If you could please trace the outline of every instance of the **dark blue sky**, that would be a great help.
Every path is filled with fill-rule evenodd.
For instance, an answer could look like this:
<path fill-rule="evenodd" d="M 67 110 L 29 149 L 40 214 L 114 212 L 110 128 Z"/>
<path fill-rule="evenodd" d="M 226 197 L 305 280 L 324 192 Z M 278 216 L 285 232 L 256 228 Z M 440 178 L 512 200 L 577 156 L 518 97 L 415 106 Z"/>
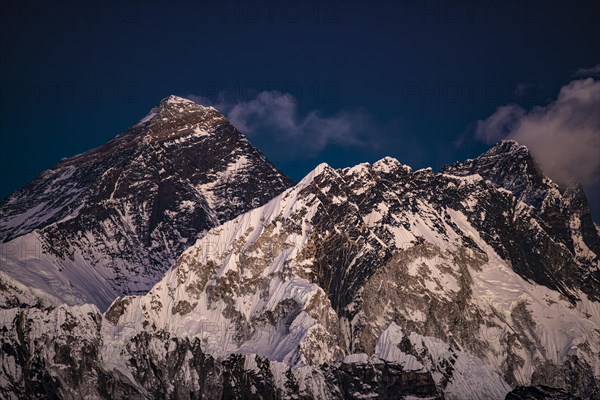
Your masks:
<path fill-rule="evenodd" d="M 291 141 L 284 132 L 254 132 L 249 138 L 274 162 L 297 181 L 322 160 L 338 168 L 391 155 L 416 168 L 430 166 L 437 170 L 444 164 L 478 155 L 489 146 L 473 138 L 476 122 L 491 116 L 500 105 L 515 103 L 527 109 L 553 101 L 561 87 L 572 81 L 580 68 L 590 68 L 600 63 L 600 7 L 597 2 L 501 2 L 483 1 L 455 2 L 328 2 L 282 3 L 267 1 L 234 3 L 210 2 L 77 2 L 56 3 L 44 2 L 3 2 L 0 24 L 2 105 L 0 118 L 1 198 L 6 196 L 61 159 L 102 144 L 140 119 L 157 101 L 170 94 L 204 97 L 215 103 L 248 103 L 261 91 L 288 93 L 294 97 L 298 132 L 309 136 Z M 306 115 L 339 121 L 359 119 L 365 129 L 313 145 L 318 139 Z M 594 215 L 598 219 L 598 193 L 588 193 L 594 203 Z"/>

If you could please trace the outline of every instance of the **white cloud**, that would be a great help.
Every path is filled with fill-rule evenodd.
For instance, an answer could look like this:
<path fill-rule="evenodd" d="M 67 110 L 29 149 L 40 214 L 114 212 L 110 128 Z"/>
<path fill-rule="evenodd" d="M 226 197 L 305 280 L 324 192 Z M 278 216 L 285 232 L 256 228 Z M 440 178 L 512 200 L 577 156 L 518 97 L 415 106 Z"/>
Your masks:
<path fill-rule="evenodd" d="M 299 114 L 297 100 L 292 94 L 275 91 L 262 91 L 254 99 L 232 103 L 223 102 L 215 103 L 206 98 L 192 95 L 187 97 L 198 103 L 211 105 L 220 110 L 236 128 L 249 137 L 258 136 L 267 136 L 274 141 L 285 145 L 284 152 L 312 156 L 324 150 L 330 144 L 368 148 L 374 149 L 380 142 L 383 127 L 379 126 L 369 113 L 363 109 L 342 110 L 332 115 L 326 116 L 316 110 L 310 111 L 303 116 Z"/>
<path fill-rule="evenodd" d="M 485 120 L 477 122 L 475 134 L 478 139 L 486 143 L 494 143 L 504 138 L 515 129 L 527 112 L 518 105 L 511 104 L 499 107 L 498 107 L 494 113 Z"/>
<path fill-rule="evenodd" d="M 547 175 L 561 184 L 568 184 L 574 180 L 580 182 L 596 196 L 600 177 L 600 81 L 590 78 L 573 81 L 561 88 L 556 100 L 546 106 L 536 107 L 528 112 L 516 104 L 499 107 L 488 119 L 477 122 L 476 137 L 487 143 L 492 143 L 502 138 L 513 139 L 529 148 L 536 160 Z"/>

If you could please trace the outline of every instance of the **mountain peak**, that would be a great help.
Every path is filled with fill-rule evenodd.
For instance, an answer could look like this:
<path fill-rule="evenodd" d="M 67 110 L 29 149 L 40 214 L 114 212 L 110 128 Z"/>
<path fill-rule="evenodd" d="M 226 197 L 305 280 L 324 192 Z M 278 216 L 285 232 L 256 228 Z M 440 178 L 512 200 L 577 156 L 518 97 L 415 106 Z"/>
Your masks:
<path fill-rule="evenodd" d="M 181 97 L 174 95 L 169 95 L 161 100 L 159 104 L 173 104 L 177 105 L 184 104 L 197 104 L 191 100 Z"/>
<path fill-rule="evenodd" d="M 483 178 L 492 182 L 497 186 L 504 188 L 510 191 L 520 200 L 539 209 L 549 190 L 553 192 L 557 188 L 556 184 L 543 174 L 527 147 L 512 140 L 503 140 L 476 158 L 444 168 L 444 172 L 454 175 L 462 176 L 478 174 Z"/>
<path fill-rule="evenodd" d="M 55 297 L 70 303 L 91 302 L 104 308 L 118 295 L 137 293 L 148 290 L 186 247 L 205 231 L 265 203 L 292 185 L 292 181 L 275 168 L 258 150 L 217 111 L 176 96 L 168 96 L 152 109 L 144 119 L 113 140 L 97 148 L 64 160 L 0 204 L 0 241 L 8 241 L 35 231 L 27 240 L 32 240 L 40 251 L 40 259 L 48 260 L 48 281 L 52 281 L 52 289 L 42 279 L 30 281 L 31 286 L 50 291 Z M 27 268 L 36 268 L 33 263 L 24 265 L 16 257 L 14 264 L 2 261 L 2 271 L 23 277 Z M 83 254 L 80 262 L 74 262 L 72 254 Z"/>
<path fill-rule="evenodd" d="M 458 175 L 469 175 L 477 173 L 494 181 L 490 175 L 496 175 L 498 174 L 505 175 L 510 169 L 513 174 L 521 175 L 522 174 L 541 179 L 543 176 L 527 147 L 513 140 L 502 140 L 474 159 L 470 159 L 462 163 L 458 162 L 451 166 L 447 166 L 443 171 Z"/>
<path fill-rule="evenodd" d="M 160 101 L 155 108 L 164 109 L 181 109 L 182 107 L 185 109 L 212 110 L 217 111 L 214 107 L 210 106 L 205 106 L 201 104 L 197 103 L 192 100 L 178 96 L 174 95 L 170 95 L 160 100 Z"/>
<path fill-rule="evenodd" d="M 404 169 L 407 172 L 411 172 L 411 167 L 405 165 L 400 162 L 395 158 L 387 156 L 379 160 L 373 164 L 373 168 L 377 171 L 387 173 L 394 171 L 400 168 Z"/>
<path fill-rule="evenodd" d="M 191 100 L 181 97 L 174 95 L 170 95 L 160 100 L 158 104 L 150 110 L 148 114 L 170 114 L 179 113 L 185 111 L 216 110 L 212 107 L 208 107 L 198 104 Z"/>
<path fill-rule="evenodd" d="M 524 145 L 520 145 L 517 141 L 511 140 L 501 140 L 495 145 L 480 156 L 479 158 L 481 158 L 506 154 L 518 153 L 529 154 L 528 148 Z"/>
<path fill-rule="evenodd" d="M 320 175 L 324 172 L 330 172 L 334 171 L 332 167 L 330 166 L 325 162 L 322 162 L 319 164 L 304 177 L 298 184 L 299 187 L 305 187 L 309 185 L 316 177 Z"/>
<path fill-rule="evenodd" d="M 229 398 L 248 398 L 262 390 L 269 398 L 335 398 L 347 393 L 360 398 L 397 398 L 399 387 L 406 396 L 503 399 L 512 386 L 559 381 L 589 399 L 600 391 L 597 363 L 600 237 L 589 215 L 580 185 L 567 190 L 563 196 L 538 175 L 528 149 L 513 141 L 500 142 L 483 156 L 448 168 L 472 179 L 460 179 L 423 168 L 414 173 L 392 157 L 337 170 L 321 162 L 295 187 L 218 112 L 172 96 L 156 107 L 157 115 L 114 142 L 101 157 L 42 176 L 0 208 L 8 233 L 37 230 L 9 241 L 0 266 L 0 313 L 3 347 L 11 350 L 0 361 L 8 389 L 0 389 L 3 397 L 54 395 L 73 398 L 83 391 L 91 397 L 212 397 L 218 392 Z M 538 205 L 540 213 L 518 202 L 499 187 L 511 190 L 519 200 Z M 168 376 L 173 385 L 159 385 Z M 103 316 L 98 311 L 113 303 Z"/>
<path fill-rule="evenodd" d="M 201 125 L 202 130 L 210 130 L 210 128 L 226 122 L 225 118 L 219 111 L 214 108 L 200 105 L 191 100 L 173 95 L 164 98 L 143 117 L 134 127 L 138 128 L 140 127 L 147 128 L 150 133 L 151 139 L 158 137 L 163 140 L 165 136 L 161 133 L 167 132 L 172 139 L 173 132 L 188 133 L 192 129 Z"/>

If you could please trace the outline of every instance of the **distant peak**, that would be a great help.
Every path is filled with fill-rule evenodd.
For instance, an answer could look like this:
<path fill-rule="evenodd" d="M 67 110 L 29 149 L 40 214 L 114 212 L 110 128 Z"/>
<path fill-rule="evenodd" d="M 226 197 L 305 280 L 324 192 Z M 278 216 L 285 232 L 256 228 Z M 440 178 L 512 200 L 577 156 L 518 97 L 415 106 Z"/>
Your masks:
<path fill-rule="evenodd" d="M 385 156 L 373 164 L 374 166 L 380 164 L 390 164 L 400 165 L 400 163 L 396 158 L 389 156 Z"/>
<path fill-rule="evenodd" d="M 181 97 L 175 95 L 171 95 L 166 97 L 160 101 L 160 104 L 169 105 L 173 105 L 192 104 L 197 104 L 191 100 Z"/>
<path fill-rule="evenodd" d="M 197 103 L 192 100 L 174 95 L 171 95 L 166 97 L 161 100 L 156 108 L 164 110 L 180 109 L 191 110 L 205 110 L 218 111 L 217 109 L 211 106 L 207 106 Z"/>
<path fill-rule="evenodd" d="M 387 156 L 373 163 L 373 168 L 378 171 L 387 172 L 389 172 L 397 168 L 401 165 L 399 161 L 394 158 Z"/>
<path fill-rule="evenodd" d="M 468 159 L 464 164 L 458 163 L 444 170 L 462 170 L 462 174 L 467 173 L 478 173 L 483 176 L 488 176 L 482 171 L 487 171 L 491 173 L 505 175 L 509 169 L 515 174 L 516 173 L 534 176 L 538 179 L 542 176 L 532 155 L 527 147 L 513 140 L 502 140 L 479 156 L 475 159 Z"/>
<path fill-rule="evenodd" d="M 322 174 L 327 171 L 328 172 L 333 172 L 334 170 L 327 163 L 323 162 L 318 165 L 311 171 L 298 183 L 297 187 L 303 188 L 307 186 L 318 176 Z"/>
<path fill-rule="evenodd" d="M 402 164 L 395 158 L 388 156 L 386 156 L 373 164 L 373 168 L 377 171 L 388 173 L 392 172 L 400 168 L 401 168 L 407 172 L 411 172 L 411 167 Z"/>
<path fill-rule="evenodd" d="M 516 141 L 511 139 L 504 139 L 506 140 L 501 140 L 496 144 L 498 145 L 502 145 L 514 147 L 518 147 L 519 145 L 520 144 Z"/>
<path fill-rule="evenodd" d="M 494 146 L 484 153 L 483 152 L 482 156 L 492 156 L 509 153 L 519 152 L 523 152 L 530 153 L 526 146 L 520 144 L 514 140 L 501 140 Z"/>
<path fill-rule="evenodd" d="M 324 172 L 325 171 L 329 171 L 334 170 L 326 162 L 322 162 L 316 166 L 308 175 L 317 176 Z"/>
<path fill-rule="evenodd" d="M 164 98 L 154 107 L 135 125 L 137 126 L 147 124 L 158 120 L 165 121 L 173 118 L 173 116 L 199 112 L 208 113 L 212 115 L 216 115 L 220 118 L 224 117 L 213 107 L 208 107 L 200 105 L 191 100 L 174 95 L 171 95 Z"/>

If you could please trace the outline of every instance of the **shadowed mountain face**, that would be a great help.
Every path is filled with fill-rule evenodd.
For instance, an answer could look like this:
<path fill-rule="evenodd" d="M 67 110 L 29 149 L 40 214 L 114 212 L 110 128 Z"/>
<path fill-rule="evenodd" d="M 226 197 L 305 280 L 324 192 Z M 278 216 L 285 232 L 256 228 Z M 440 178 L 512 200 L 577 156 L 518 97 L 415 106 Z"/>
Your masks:
<path fill-rule="evenodd" d="M 527 387 L 518 387 L 506 395 L 506 400 L 580 400 L 582 399 L 562 390 L 544 386 L 529 386 Z"/>
<path fill-rule="evenodd" d="M 129 132 L 100 149 L 66 160 L 6 201 L 2 234 L 14 251 L 2 265 L 0 277 L 0 396 L 8 398 L 120 398 L 321 399 L 408 398 L 461 400 L 527 398 L 548 394 L 560 398 L 574 394 L 590 400 L 600 396 L 600 304 L 598 228 L 592 223 L 583 191 L 576 185 L 563 190 L 541 173 L 527 149 L 514 142 L 501 142 L 478 158 L 451 166 L 436 174 L 430 168 L 416 171 L 392 158 L 336 170 L 322 163 L 294 187 L 215 111 L 179 98 L 167 98 Z M 91 296 L 103 304 L 121 294 L 149 288 L 148 293 L 118 297 L 103 314 L 93 305 L 57 305 L 61 302 L 80 303 Z M 108 288 L 105 293 L 85 292 L 96 281 Z M 42 247 L 41 256 L 30 255 L 37 244 Z"/>
<path fill-rule="evenodd" d="M 497 236 L 493 242 L 498 251 L 511 261 L 514 270 L 524 277 L 559 291 L 572 299 L 574 294 L 568 292 L 568 287 L 578 287 L 594 300 L 600 301 L 600 237 L 598 229 L 593 221 L 583 189 L 576 183 L 566 188 L 561 188 L 543 174 L 525 146 L 521 146 L 513 141 L 503 141 L 477 158 L 445 168 L 444 173 L 460 176 L 478 175 L 500 188 L 506 189 L 514 195 L 514 199 L 532 207 L 532 212 L 536 216 L 541 229 L 547 234 L 547 239 L 541 244 L 539 236 L 522 235 L 510 228 Z"/>
<path fill-rule="evenodd" d="M 68 303 L 92 302 L 104 308 L 119 295 L 145 292 L 155 283 L 182 252 L 207 230 L 244 212 L 263 204 L 292 184 L 291 180 L 279 171 L 257 150 L 215 109 L 198 105 L 186 99 L 171 96 L 165 99 L 137 124 L 102 147 L 64 160 L 9 197 L 0 207 L 0 240 L 4 241 L 5 259 L 1 269 L 31 286 L 42 289 Z"/>

